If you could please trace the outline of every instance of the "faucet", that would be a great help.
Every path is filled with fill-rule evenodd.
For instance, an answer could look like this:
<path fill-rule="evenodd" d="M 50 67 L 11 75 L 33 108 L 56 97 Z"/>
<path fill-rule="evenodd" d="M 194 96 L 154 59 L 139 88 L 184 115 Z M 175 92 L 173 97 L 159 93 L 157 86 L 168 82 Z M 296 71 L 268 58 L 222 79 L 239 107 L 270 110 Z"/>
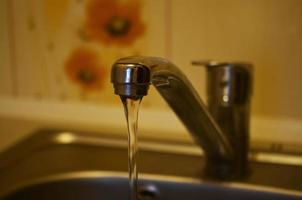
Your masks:
<path fill-rule="evenodd" d="M 250 100 L 252 87 L 252 65 L 245 63 L 240 63 L 198 62 L 193 62 L 194 65 L 204 65 L 207 70 L 207 82 L 208 106 L 205 105 L 185 75 L 172 63 L 165 59 L 156 57 L 133 56 L 119 59 L 113 64 L 111 74 L 111 82 L 113 83 L 115 94 L 119 95 L 126 98 L 138 99 L 147 95 L 148 89 L 150 84 L 154 85 L 157 90 L 176 114 L 191 134 L 197 143 L 203 150 L 205 158 L 204 176 L 211 179 L 230 180 L 239 179 L 245 177 L 248 173 L 249 123 Z"/>

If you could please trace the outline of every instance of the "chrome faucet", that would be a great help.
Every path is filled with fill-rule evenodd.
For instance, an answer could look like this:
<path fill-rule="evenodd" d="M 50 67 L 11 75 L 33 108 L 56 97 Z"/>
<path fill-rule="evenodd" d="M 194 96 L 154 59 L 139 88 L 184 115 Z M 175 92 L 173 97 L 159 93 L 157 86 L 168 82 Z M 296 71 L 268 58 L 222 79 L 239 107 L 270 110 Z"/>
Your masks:
<path fill-rule="evenodd" d="M 145 57 L 139 56 L 119 59 L 113 64 L 111 74 L 111 81 L 114 86 L 115 94 L 125 97 L 135 99 L 141 98 L 146 95 L 150 84 L 153 84 L 158 91 L 177 115 L 198 144 L 200 145 L 204 152 L 206 161 L 204 171 L 204 175 L 212 179 L 236 179 L 244 177 L 248 172 L 248 149 L 249 115 L 250 101 L 252 86 L 252 66 L 245 63 L 227 63 L 205 62 L 194 62 L 195 65 L 204 65 L 207 70 L 207 81 L 208 103 L 207 108 L 185 75 L 173 64 L 165 59 L 154 57 Z"/>

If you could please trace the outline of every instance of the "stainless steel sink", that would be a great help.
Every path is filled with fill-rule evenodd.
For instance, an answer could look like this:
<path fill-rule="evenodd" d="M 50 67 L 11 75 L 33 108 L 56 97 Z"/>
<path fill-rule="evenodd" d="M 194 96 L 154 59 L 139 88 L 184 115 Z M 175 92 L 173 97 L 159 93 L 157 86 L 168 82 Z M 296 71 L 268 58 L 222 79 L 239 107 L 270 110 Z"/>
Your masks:
<path fill-rule="evenodd" d="M 75 200 L 98 200 L 127 199 L 129 193 L 128 188 L 128 179 L 118 175 L 111 174 L 95 174 L 90 176 L 87 174 L 80 178 L 74 178 L 69 179 L 66 177 L 62 180 L 54 180 L 41 183 L 22 189 L 12 194 L 5 198 L 7 200 L 34 200 L 38 199 L 51 200 L 55 199 L 60 200 L 72 199 Z M 140 199 L 157 200 L 175 200 L 179 199 L 194 200 L 198 200 L 202 199 L 207 200 L 213 199 L 218 200 L 223 199 L 248 200 L 263 199 L 268 200 L 272 199 L 276 200 L 301 199 L 301 197 L 292 194 L 280 193 L 273 191 L 253 188 L 245 189 L 238 187 L 229 187 L 206 183 L 194 183 L 194 181 L 178 180 L 177 179 L 168 181 L 166 180 L 160 180 L 155 177 L 144 180 L 146 179 L 140 181 L 139 195 Z"/>
<path fill-rule="evenodd" d="M 110 136 L 75 132 L 47 131 L 40 131 L 0 155 L 0 200 L 11 200 L 20 199 L 24 200 L 49 199 L 63 200 L 70 199 L 76 200 L 113 199 L 128 199 L 127 157 L 126 140 L 122 138 Z M 163 143 L 164 148 L 159 148 L 160 143 L 141 141 L 142 145 L 140 151 L 139 168 L 140 186 L 139 190 L 141 199 L 167 200 L 171 199 L 175 200 L 182 199 L 190 200 L 211 199 L 285 199 L 302 199 L 302 166 L 299 166 L 299 155 L 294 156 L 298 161 L 285 164 L 276 164 L 272 161 L 258 161 L 253 158 L 250 162 L 251 172 L 245 179 L 237 182 L 219 182 L 204 180 L 202 175 L 203 155 L 178 150 L 188 148 L 184 145 Z M 255 158 L 263 152 L 253 152 Z M 275 162 L 278 155 L 281 159 L 282 155 L 275 154 Z"/>

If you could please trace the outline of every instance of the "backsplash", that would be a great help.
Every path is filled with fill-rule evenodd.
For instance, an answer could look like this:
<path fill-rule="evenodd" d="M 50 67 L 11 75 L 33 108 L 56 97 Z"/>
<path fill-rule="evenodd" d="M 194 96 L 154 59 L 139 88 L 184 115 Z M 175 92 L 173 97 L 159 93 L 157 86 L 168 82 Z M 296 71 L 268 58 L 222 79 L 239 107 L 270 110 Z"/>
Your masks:
<path fill-rule="evenodd" d="M 111 65 L 113 61 L 120 57 L 132 55 L 153 55 L 168 58 L 181 68 L 191 80 L 203 98 L 205 98 L 205 69 L 194 67 L 190 64 L 192 60 L 207 59 L 222 61 L 242 61 L 254 63 L 255 69 L 255 79 L 253 101 L 253 115 L 285 118 L 302 119 L 302 97 L 300 77 L 302 73 L 301 63 L 302 41 L 302 0 L 284 0 L 280 1 L 270 0 L 232 0 L 228 1 L 218 0 L 161 0 L 11 0 L 1 2 L 3 30 L 1 34 L 3 48 L 0 53 L 3 61 L 0 77 L 1 81 L 0 94 L 4 96 L 33 98 L 39 101 L 48 101 L 81 102 L 90 104 L 115 105 L 121 106 L 119 100 L 114 94 L 109 78 Z M 166 105 L 153 88 L 143 102 L 144 107 L 165 109 Z"/>
<path fill-rule="evenodd" d="M 152 3 L 151 1 L 133 0 L 120 1 L 116 0 L 91 0 L 87 1 L 71 0 L 60 1 L 56 0 L 31 0 L 29 1 L 7 1 L 8 15 L 8 28 L 10 33 L 11 61 L 11 72 L 12 82 L 11 95 L 21 97 L 31 97 L 42 100 L 52 99 L 62 101 L 80 101 L 107 104 L 115 103 L 117 99 L 113 94 L 109 78 L 111 64 L 118 58 L 132 55 L 153 54 L 164 56 L 165 52 L 160 48 L 150 51 L 149 41 L 155 41 L 154 37 L 161 38 L 157 41 L 165 46 L 164 38 L 158 37 L 162 32 L 155 33 L 157 28 L 165 31 L 165 14 L 159 9 L 165 7 L 165 2 Z M 163 19 L 163 23 L 155 23 L 149 20 L 154 12 Z"/>

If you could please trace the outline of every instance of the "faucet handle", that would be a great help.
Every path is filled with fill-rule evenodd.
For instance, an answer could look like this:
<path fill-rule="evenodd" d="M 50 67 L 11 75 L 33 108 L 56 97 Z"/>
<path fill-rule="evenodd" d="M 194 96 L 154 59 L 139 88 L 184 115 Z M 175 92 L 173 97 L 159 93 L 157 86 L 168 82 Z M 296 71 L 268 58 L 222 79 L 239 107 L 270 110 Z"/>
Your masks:
<path fill-rule="evenodd" d="M 225 63 L 212 60 L 194 60 L 196 61 L 192 61 L 191 64 L 195 66 L 206 66 L 204 67 L 212 66 L 216 66 L 224 64 L 227 64 Z"/>
<path fill-rule="evenodd" d="M 206 67 L 207 75 L 207 83 L 208 103 L 217 102 L 215 103 L 221 105 L 228 106 L 236 104 L 244 104 L 249 102 L 252 91 L 252 73 L 253 69 L 252 64 L 240 62 L 219 62 L 211 60 L 198 60 L 196 61 L 192 61 L 192 65 L 198 66 L 202 66 Z"/>

